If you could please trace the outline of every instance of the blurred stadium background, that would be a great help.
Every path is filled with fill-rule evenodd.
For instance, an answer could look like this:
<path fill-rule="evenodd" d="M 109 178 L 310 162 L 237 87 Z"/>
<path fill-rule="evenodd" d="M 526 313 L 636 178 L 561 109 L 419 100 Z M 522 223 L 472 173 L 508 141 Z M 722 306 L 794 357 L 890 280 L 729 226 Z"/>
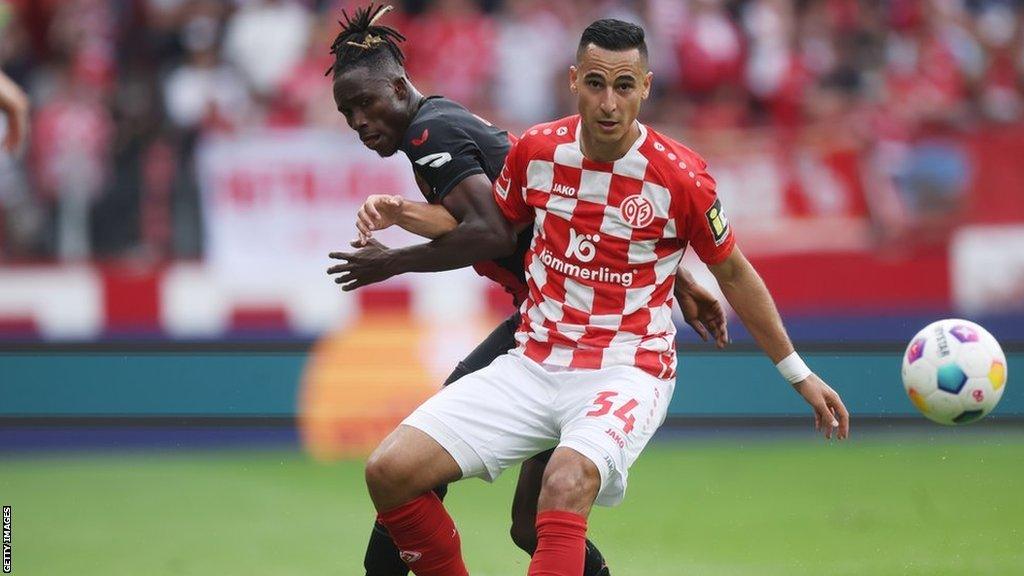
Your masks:
<path fill-rule="evenodd" d="M 360 456 L 439 384 L 454 365 L 510 309 L 507 296 L 467 271 L 399 278 L 345 295 L 325 275 L 328 251 L 346 248 L 359 204 L 371 192 L 419 197 L 405 158 L 377 159 L 343 126 L 324 74 L 341 9 L 357 2 L 313 0 L 0 0 L 0 68 L 26 88 L 33 103 L 31 139 L 23 155 L 0 157 L 0 504 L 14 506 L 14 574 L 358 574 L 372 512 L 361 481 Z M 564 0 L 409 0 L 387 18 L 407 36 L 408 71 L 423 92 L 445 94 L 512 132 L 573 111 L 564 76 L 581 29 L 598 16 L 642 22 L 648 33 L 656 89 L 640 117 L 706 156 L 741 245 L 764 277 L 804 358 L 843 394 L 854 415 L 854 439 L 846 446 L 822 445 L 810 430 L 810 417 L 733 317 L 731 350 L 718 353 L 682 327 L 680 379 L 668 424 L 637 468 L 625 506 L 597 514 L 591 525 L 616 574 L 1023 574 L 1024 398 L 1014 376 L 1024 354 L 1024 2 L 1009 0 Z M 966 428 L 943 429 L 916 415 L 899 382 L 899 361 L 907 340 L 931 320 L 954 316 L 975 319 L 1002 342 L 1010 364 L 1008 389 L 992 417 Z M 451 505 L 463 531 L 470 565 L 480 576 L 525 572 L 526 561 L 506 537 L 513 473 L 492 487 L 473 481 L 452 491 Z M 394 246 L 414 239 L 390 230 L 380 238 Z M 691 258 L 697 277 L 713 288 L 712 276 Z"/>

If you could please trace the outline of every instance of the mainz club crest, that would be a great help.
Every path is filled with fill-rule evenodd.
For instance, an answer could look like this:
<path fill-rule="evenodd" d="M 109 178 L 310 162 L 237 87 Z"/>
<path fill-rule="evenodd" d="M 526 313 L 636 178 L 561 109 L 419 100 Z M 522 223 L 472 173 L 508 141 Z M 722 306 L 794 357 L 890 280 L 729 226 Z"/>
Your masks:
<path fill-rule="evenodd" d="M 624 199 L 619 207 L 621 216 L 632 228 L 643 228 L 651 224 L 654 219 L 654 208 L 650 201 L 639 195 L 633 195 Z"/>

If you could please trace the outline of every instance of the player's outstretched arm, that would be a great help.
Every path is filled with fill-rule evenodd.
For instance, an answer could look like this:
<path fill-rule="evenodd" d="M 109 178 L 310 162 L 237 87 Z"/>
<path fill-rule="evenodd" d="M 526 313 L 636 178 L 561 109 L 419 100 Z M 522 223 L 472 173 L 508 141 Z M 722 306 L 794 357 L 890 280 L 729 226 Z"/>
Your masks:
<path fill-rule="evenodd" d="M 849 415 L 839 395 L 820 378 L 806 370 L 793 369 L 788 365 L 794 362 L 802 365 L 787 334 L 768 289 L 756 271 L 737 246 L 724 261 L 708 267 L 716 278 L 726 298 L 759 345 L 783 373 L 798 374 L 796 382 L 792 382 L 796 390 L 814 410 L 816 427 L 828 438 L 835 432 L 841 440 L 849 435 Z"/>
<path fill-rule="evenodd" d="M 717 298 L 697 282 L 693 277 L 681 264 L 677 269 L 674 290 L 674 294 L 684 319 L 703 340 L 707 341 L 710 335 L 715 341 L 718 349 L 724 349 L 729 341 L 726 316 L 723 308 Z"/>
<path fill-rule="evenodd" d="M 28 123 L 29 100 L 24 91 L 0 70 L 0 110 L 7 118 L 7 132 L 0 147 L 10 153 L 15 152 L 21 145 L 28 133 Z"/>
<path fill-rule="evenodd" d="M 442 203 L 458 223 L 454 229 L 428 243 L 395 249 L 384 249 L 377 245 L 368 246 L 355 252 L 331 252 L 330 257 L 344 262 L 328 268 L 328 274 L 338 274 L 334 282 L 343 285 L 343 290 L 348 291 L 407 272 L 432 272 L 462 268 L 479 261 L 507 256 L 514 252 L 516 245 L 516 235 L 510 223 L 505 219 L 493 198 L 491 181 L 484 174 L 476 174 L 463 179 L 442 199 Z"/>
<path fill-rule="evenodd" d="M 356 225 L 361 243 L 365 244 L 372 236 L 373 232 L 396 225 L 412 233 L 428 239 L 434 239 L 455 229 L 459 223 L 444 206 L 408 200 L 399 195 L 371 195 L 364 202 L 357 214 Z"/>

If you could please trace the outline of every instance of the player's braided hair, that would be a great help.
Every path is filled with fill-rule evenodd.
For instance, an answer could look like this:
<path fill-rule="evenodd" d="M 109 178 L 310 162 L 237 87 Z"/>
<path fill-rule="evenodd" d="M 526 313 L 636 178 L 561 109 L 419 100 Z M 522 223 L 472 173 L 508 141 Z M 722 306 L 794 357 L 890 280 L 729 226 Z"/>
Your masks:
<path fill-rule="evenodd" d="M 380 55 L 388 55 L 401 66 L 404 62 L 404 55 L 398 44 L 405 40 L 404 36 L 392 27 L 377 24 L 378 20 L 394 8 L 389 5 L 375 6 L 372 1 L 367 7 L 358 8 L 351 17 L 342 9 L 344 22 L 338 20 L 342 28 L 332 44 L 330 52 L 336 59 L 325 75 L 337 74 L 343 70 L 347 69 L 360 62 L 369 60 Z"/>

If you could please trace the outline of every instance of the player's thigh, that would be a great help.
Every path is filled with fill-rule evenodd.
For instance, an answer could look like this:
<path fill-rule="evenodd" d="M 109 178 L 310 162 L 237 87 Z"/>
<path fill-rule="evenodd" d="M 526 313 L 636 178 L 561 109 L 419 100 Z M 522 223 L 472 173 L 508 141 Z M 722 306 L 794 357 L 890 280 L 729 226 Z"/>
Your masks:
<path fill-rule="evenodd" d="M 446 386 L 468 374 L 475 372 L 491 364 L 496 358 L 509 352 L 515 345 L 515 334 L 519 321 L 519 312 L 512 315 L 500 324 L 458 364 L 454 371 L 449 375 L 444 384 Z"/>
<path fill-rule="evenodd" d="M 665 419 L 675 380 L 662 380 L 633 367 L 615 367 L 586 374 L 574 374 L 575 385 L 565 386 L 559 400 L 562 429 L 559 447 L 569 447 L 585 456 L 596 465 L 601 476 L 601 485 L 597 500 L 599 505 L 617 505 L 624 497 L 630 468 Z"/>
<path fill-rule="evenodd" d="M 552 401 L 556 393 L 555 386 L 529 369 L 521 358 L 503 354 L 488 366 L 469 375 L 446 387 L 422 405 L 403 422 L 428 434 L 444 447 L 460 466 L 464 477 L 478 476 L 491 482 L 504 470 L 557 443 L 558 431 L 552 408 Z"/>

